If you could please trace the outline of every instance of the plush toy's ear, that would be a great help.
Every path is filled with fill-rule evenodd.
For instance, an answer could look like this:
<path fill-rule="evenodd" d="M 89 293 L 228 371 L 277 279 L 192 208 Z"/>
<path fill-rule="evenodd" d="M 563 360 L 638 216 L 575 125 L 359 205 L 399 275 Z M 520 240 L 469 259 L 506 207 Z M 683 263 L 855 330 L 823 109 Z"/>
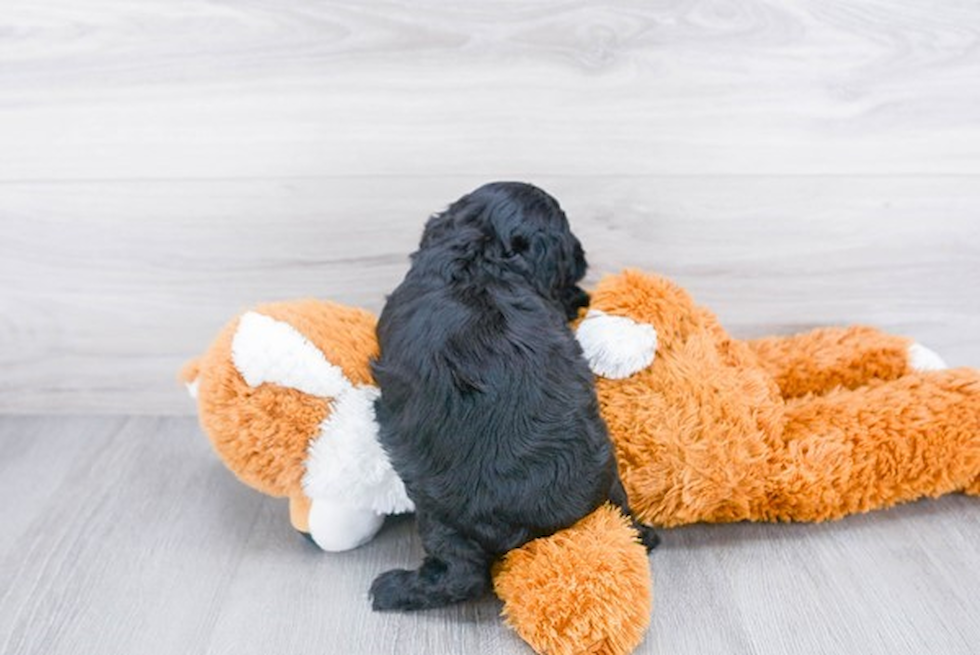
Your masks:
<path fill-rule="evenodd" d="M 577 338 L 593 372 L 597 375 L 612 379 L 624 379 L 652 364 L 656 353 L 657 343 L 657 334 L 653 326 L 649 324 L 636 322 L 626 317 L 610 315 L 598 310 L 590 310 L 577 329 Z"/>
<path fill-rule="evenodd" d="M 201 358 L 195 358 L 185 363 L 181 369 L 178 376 L 179 380 L 184 383 L 190 396 L 194 399 L 197 399 L 198 395 L 200 367 Z"/>
<path fill-rule="evenodd" d="M 329 398 L 337 397 L 351 386 L 340 368 L 327 361 L 322 351 L 313 344 L 291 325 L 256 312 L 247 312 L 241 316 L 232 343 L 232 361 L 249 386 L 254 387 L 267 383 L 295 389 L 314 396 Z"/>
<path fill-rule="evenodd" d="M 538 653 L 545 655 L 625 655 L 632 652 L 642 640 L 649 624 L 652 605 L 651 579 L 648 556 L 635 531 L 619 510 L 607 504 L 569 528 L 547 537 L 538 539 L 508 553 L 494 571 L 494 589 L 504 603 L 503 614 L 507 623 Z"/>
<path fill-rule="evenodd" d="M 317 397 L 334 398 L 351 386 L 341 369 L 328 361 L 322 351 L 291 325 L 254 311 L 248 311 L 240 317 L 231 345 L 231 354 L 234 365 L 248 385 L 252 388 L 268 383 L 297 390 Z M 186 363 L 180 372 L 179 377 L 193 398 L 197 398 L 201 363 L 200 357 Z"/>

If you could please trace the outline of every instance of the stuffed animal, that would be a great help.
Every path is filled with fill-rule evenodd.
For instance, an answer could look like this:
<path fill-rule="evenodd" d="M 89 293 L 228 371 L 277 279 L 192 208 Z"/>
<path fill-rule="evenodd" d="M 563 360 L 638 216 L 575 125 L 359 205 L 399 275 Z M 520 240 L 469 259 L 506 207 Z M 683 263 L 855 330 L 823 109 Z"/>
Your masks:
<path fill-rule="evenodd" d="M 912 341 L 863 327 L 821 329 L 802 335 L 743 342 L 730 338 L 710 312 L 694 304 L 686 292 L 665 278 L 628 271 L 604 278 L 593 293 L 590 312 L 576 325 L 579 342 L 597 377 L 597 389 L 632 508 L 645 522 L 666 527 L 701 521 L 778 520 L 818 521 L 954 491 L 980 494 L 980 372 L 970 369 L 945 370 L 938 356 Z M 411 511 L 411 502 L 377 443 L 369 360 L 376 352 L 373 315 L 361 310 L 310 300 L 265 305 L 232 320 L 204 356 L 186 366 L 182 376 L 198 399 L 201 424 L 224 462 L 242 481 L 269 495 L 289 497 L 291 523 L 326 550 L 345 550 L 370 540 L 386 514 Z M 651 591 L 646 553 L 619 512 L 606 505 L 571 528 L 508 553 L 494 570 L 494 585 L 508 623 L 539 653 L 630 653 L 642 639 L 649 622 Z"/>
<path fill-rule="evenodd" d="M 598 374 L 597 387 L 603 414 L 616 447 L 621 475 L 634 511 L 644 522 L 667 527 L 696 522 L 757 521 L 819 521 L 955 491 L 980 494 L 980 371 L 964 368 L 947 370 L 938 355 L 911 340 L 864 327 L 826 328 L 791 337 L 773 337 L 745 342 L 730 338 L 710 311 L 696 305 L 685 291 L 667 279 L 629 271 L 602 279 L 592 295 L 592 314 L 578 328 L 579 339 Z M 637 336 L 645 330 L 654 332 L 654 349 Z"/>
<path fill-rule="evenodd" d="M 242 482 L 269 496 L 288 498 L 291 524 L 327 552 L 353 549 L 374 537 L 386 515 L 411 511 L 413 506 L 379 445 L 372 403 L 378 392 L 371 379 L 368 361 L 377 353 L 374 316 L 365 311 L 313 299 L 267 304 L 236 317 L 222 330 L 204 355 L 186 364 L 180 375 L 197 401 L 200 423 L 222 461 Z M 620 511 L 606 504 L 572 527 L 510 553 L 495 571 L 495 589 L 505 601 L 504 613 L 515 626 L 534 625 L 534 634 L 523 635 L 538 652 L 559 655 L 586 652 L 617 654 L 631 652 L 642 639 L 651 617 L 651 581 L 646 549 Z"/>

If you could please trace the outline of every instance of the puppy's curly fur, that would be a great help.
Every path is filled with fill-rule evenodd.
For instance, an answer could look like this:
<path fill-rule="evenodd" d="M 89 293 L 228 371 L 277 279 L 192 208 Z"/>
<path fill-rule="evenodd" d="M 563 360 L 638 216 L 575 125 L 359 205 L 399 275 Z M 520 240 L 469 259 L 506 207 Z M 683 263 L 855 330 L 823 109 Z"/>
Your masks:
<path fill-rule="evenodd" d="M 522 183 L 493 183 L 477 189 L 429 220 L 405 281 L 389 296 L 378 325 L 381 354 L 373 369 L 382 393 L 377 405 L 381 441 L 416 506 L 418 527 L 427 556 L 418 571 L 390 570 L 377 578 L 370 589 L 375 610 L 409 610 L 441 606 L 484 594 L 490 588 L 490 566 L 495 558 L 535 538 L 568 527 L 609 499 L 629 513 L 611 445 L 600 414 L 591 372 L 567 323 L 589 299 L 578 284 L 587 269 L 584 253 L 557 201 L 540 189 Z M 641 527 L 643 541 L 652 548 L 657 536 Z"/>

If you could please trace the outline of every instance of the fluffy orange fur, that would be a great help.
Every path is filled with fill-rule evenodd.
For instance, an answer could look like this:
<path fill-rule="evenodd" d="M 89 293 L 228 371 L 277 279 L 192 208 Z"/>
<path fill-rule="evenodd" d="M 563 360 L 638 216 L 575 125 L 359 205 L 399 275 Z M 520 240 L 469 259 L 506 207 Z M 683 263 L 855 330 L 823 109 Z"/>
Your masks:
<path fill-rule="evenodd" d="M 582 653 L 601 655 L 624 655 L 631 652 L 642 640 L 650 619 L 652 603 L 650 570 L 645 548 L 639 543 L 636 533 L 618 509 L 605 505 L 571 527 L 547 538 L 538 539 L 506 555 L 494 571 L 494 590 L 505 603 L 503 613 L 506 621 L 538 653 L 550 655 L 576 655 Z"/>
<path fill-rule="evenodd" d="M 822 393 L 838 387 L 852 389 L 862 386 L 872 379 L 893 380 L 911 372 L 908 363 L 908 349 L 911 339 L 887 334 L 871 327 L 853 326 L 844 328 L 824 328 L 789 337 L 771 337 L 748 341 L 748 345 L 757 355 L 761 366 L 774 378 L 784 398 L 793 398 L 812 393 Z"/>
<path fill-rule="evenodd" d="M 597 380 L 601 407 L 617 449 L 621 472 L 632 506 L 644 521 L 666 527 L 701 521 L 773 520 L 818 521 L 954 491 L 975 492 L 980 469 L 980 372 L 969 368 L 915 374 L 908 369 L 908 340 L 867 328 L 823 329 L 799 336 L 743 342 L 730 338 L 712 313 L 696 305 L 686 292 L 664 278 L 630 271 L 603 279 L 593 295 L 593 308 L 652 324 L 658 331 L 658 351 L 652 366 L 624 380 Z"/>
<path fill-rule="evenodd" d="M 302 494 L 301 481 L 308 444 L 329 412 L 330 400 L 267 384 L 252 388 L 247 385 L 232 362 L 231 343 L 238 324 L 237 318 L 225 327 L 202 358 L 189 363 L 182 373 L 184 380 L 198 380 L 199 418 L 215 449 L 226 465 L 243 482 L 268 495 L 292 497 L 291 516 L 294 526 L 304 530 L 309 506 Z M 369 362 L 376 354 L 375 317 L 368 311 L 315 300 L 298 300 L 264 305 L 256 308 L 257 312 L 290 324 L 321 350 L 330 362 L 341 368 L 348 379 L 356 385 L 371 382 Z"/>

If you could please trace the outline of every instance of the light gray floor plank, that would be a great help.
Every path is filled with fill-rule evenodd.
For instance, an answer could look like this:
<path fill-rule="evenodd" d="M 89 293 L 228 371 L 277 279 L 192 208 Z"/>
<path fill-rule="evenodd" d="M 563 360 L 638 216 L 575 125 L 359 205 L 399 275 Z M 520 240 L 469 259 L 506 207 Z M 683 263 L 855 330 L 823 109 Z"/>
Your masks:
<path fill-rule="evenodd" d="M 202 352 L 224 321 L 254 303 L 309 295 L 380 310 L 384 296 L 401 280 L 427 215 L 484 181 L 478 177 L 362 178 L 353 179 L 209 180 L 0 184 L 0 412 L 192 413 L 193 407 L 174 378 L 183 360 Z M 717 312 L 733 334 L 744 337 L 804 330 L 819 324 L 867 323 L 917 338 L 944 355 L 951 364 L 980 366 L 980 177 L 922 178 L 862 177 L 545 177 L 535 180 L 561 199 L 590 256 L 593 281 L 602 273 L 634 266 L 669 274 Z"/>
<path fill-rule="evenodd" d="M 10 465 L 22 475 L 37 475 L 42 481 L 47 467 L 68 467 L 68 471 L 43 500 L 32 499 L 33 484 L 9 490 L 7 497 L 33 514 L 29 527 L 1 552 L 3 593 L 0 603 L 0 653 L 172 652 L 191 652 L 205 640 L 247 544 L 261 501 L 224 475 L 202 451 L 187 422 L 181 429 L 158 419 L 127 420 L 100 418 L 43 423 L 38 446 Z M 8 442 L 30 437 L 32 420 L 4 419 L 4 453 Z"/>
<path fill-rule="evenodd" d="M 371 613 L 365 595 L 372 576 L 389 567 L 416 564 L 421 552 L 411 519 L 392 520 L 374 542 L 352 553 L 322 554 L 290 530 L 283 501 L 262 498 L 237 482 L 218 463 L 192 420 L 180 418 L 0 418 L 0 509 L 0 653 L 67 655 L 90 653 L 294 653 L 397 654 L 466 653 L 506 655 L 531 652 L 498 619 L 499 602 L 491 598 L 445 610 L 408 615 Z M 721 652 L 756 654 L 854 653 L 967 655 L 980 641 L 976 594 L 980 586 L 980 500 L 952 496 L 822 525 L 732 525 L 694 526 L 664 532 L 664 544 L 651 558 L 656 597 L 652 626 L 639 655 Z"/>

